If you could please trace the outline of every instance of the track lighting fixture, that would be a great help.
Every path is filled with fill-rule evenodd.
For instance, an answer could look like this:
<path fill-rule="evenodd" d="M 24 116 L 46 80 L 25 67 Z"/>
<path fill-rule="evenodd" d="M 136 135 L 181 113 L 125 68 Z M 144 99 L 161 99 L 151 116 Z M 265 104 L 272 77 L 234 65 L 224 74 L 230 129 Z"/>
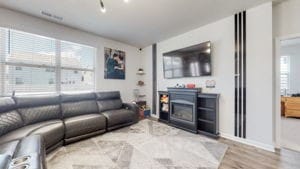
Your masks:
<path fill-rule="evenodd" d="M 106 9 L 104 5 L 103 0 L 99 0 L 101 8 L 101 12 L 104 13 L 106 13 Z"/>
<path fill-rule="evenodd" d="M 99 0 L 100 6 L 101 7 L 101 11 L 102 13 L 106 13 L 106 8 L 105 8 L 103 0 Z M 122 0 L 126 3 L 129 3 L 130 0 Z"/>

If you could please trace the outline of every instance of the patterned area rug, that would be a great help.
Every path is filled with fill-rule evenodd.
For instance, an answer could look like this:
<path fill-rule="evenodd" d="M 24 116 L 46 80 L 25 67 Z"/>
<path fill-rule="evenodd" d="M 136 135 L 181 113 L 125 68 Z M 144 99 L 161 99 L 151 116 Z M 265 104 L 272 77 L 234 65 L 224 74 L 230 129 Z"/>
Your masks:
<path fill-rule="evenodd" d="M 111 132 L 83 141 L 62 147 L 53 152 L 47 156 L 47 165 L 49 169 L 217 169 L 227 149 L 227 145 L 223 144 L 211 139 L 198 135 L 193 134 L 155 121 L 148 120 L 147 119 L 141 121 L 137 124 Z"/>

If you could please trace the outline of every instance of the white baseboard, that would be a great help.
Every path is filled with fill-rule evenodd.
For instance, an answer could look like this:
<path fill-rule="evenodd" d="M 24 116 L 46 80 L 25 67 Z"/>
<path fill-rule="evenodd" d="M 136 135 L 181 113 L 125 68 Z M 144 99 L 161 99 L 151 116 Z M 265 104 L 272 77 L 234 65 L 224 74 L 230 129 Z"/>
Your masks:
<path fill-rule="evenodd" d="M 298 143 L 293 142 L 283 139 L 281 141 L 281 147 L 296 151 L 300 152 L 300 144 Z"/>
<path fill-rule="evenodd" d="M 268 151 L 273 152 L 275 152 L 275 148 L 274 145 L 272 145 L 266 144 L 251 140 L 237 137 L 227 134 L 223 133 L 220 133 L 220 136 L 227 139 L 235 141 L 241 143 L 252 146 Z"/>

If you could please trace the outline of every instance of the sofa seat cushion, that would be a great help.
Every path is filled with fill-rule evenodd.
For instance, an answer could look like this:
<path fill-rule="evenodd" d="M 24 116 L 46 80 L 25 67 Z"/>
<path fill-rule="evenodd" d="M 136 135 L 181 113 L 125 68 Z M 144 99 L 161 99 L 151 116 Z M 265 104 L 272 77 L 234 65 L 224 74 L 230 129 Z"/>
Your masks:
<path fill-rule="evenodd" d="M 97 114 L 99 112 L 98 107 L 96 101 L 95 93 L 85 93 L 83 94 L 62 94 L 61 97 L 61 107 L 63 118 L 69 118 L 81 115 L 93 114 Z"/>
<path fill-rule="evenodd" d="M 37 96 L 18 96 L 13 98 L 15 99 L 18 109 L 18 111 L 22 117 L 23 120 L 25 125 L 28 125 L 46 121 L 61 119 L 60 106 L 60 99 L 59 95 L 39 95 Z"/>
<path fill-rule="evenodd" d="M 120 109 L 122 106 L 122 102 L 120 94 L 121 93 L 117 91 L 114 91 L 110 92 L 100 92 L 96 93 L 96 97 L 98 106 L 100 112 L 108 111 L 109 110 Z"/>
<path fill-rule="evenodd" d="M 13 141 L 6 143 L 0 145 L 0 154 L 5 154 L 11 156 L 13 156 L 16 149 L 18 145 L 19 141 L 17 140 L 18 141 Z"/>
<path fill-rule="evenodd" d="M 43 136 L 45 143 L 46 149 L 47 149 L 55 145 L 61 141 L 63 140 L 64 136 L 64 126 L 63 121 L 57 120 L 57 122 L 48 124 L 46 124 L 43 126 L 31 132 L 30 135 L 35 135 L 39 134 Z"/>
<path fill-rule="evenodd" d="M 45 126 L 57 123 L 61 123 L 61 120 L 54 120 L 50 121 L 42 122 L 31 125 L 25 126 L 23 127 L 8 133 L 0 137 L 0 144 L 3 144 L 12 141 L 18 140 L 23 138 L 29 135 L 36 130 L 37 130 Z"/>
<path fill-rule="evenodd" d="M 4 135 L 19 128 L 23 126 L 23 122 L 21 117 L 18 112 L 13 110 L 13 111 L 6 112 L 4 113 L 0 112 L 0 138 L 3 134 Z"/>
<path fill-rule="evenodd" d="M 107 119 L 108 127 L 112 127 L 116 125 L 124 124 L 129 123 L 133 123 L 135 120 L 135 113 L 133 111 L 126 109 L 117 109 L 119 110 L 114 110 L 106 111 L 102 113 Z"/>
<path fill-rule="evenodd" d="M 106 119 L 103 115 L 97 114 L 90 114 L 86 115 L 77 116 L 69 118 L 68 118 L 64 120 L 65 124 L 65 137 L 66 139 L 82 135 L 94 132 L 100 130 L 102 130 L 106 128 Z"/>

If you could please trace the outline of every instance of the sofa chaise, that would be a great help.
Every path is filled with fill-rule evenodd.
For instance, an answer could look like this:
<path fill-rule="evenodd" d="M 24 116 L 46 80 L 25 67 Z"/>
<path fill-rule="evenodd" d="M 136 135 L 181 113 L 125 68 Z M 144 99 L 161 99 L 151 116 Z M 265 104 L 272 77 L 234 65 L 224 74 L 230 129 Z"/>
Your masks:
<path fill-rule="evenodd" d="M 138 122 L 139 114 L 139 110 L 137 105 L 123 103 L 120 96 L 120 92 L 115 91 L 111 92 L 84 93 L 80 94 L 67 94 L 43 96 L 19 96 L 11 98 L 0 98 L 0 169 L 46 169 L 46 165 L 45 160 L 46 154 L 61 146 L 94 136 L 116 129 L 133 124 Z"/>

